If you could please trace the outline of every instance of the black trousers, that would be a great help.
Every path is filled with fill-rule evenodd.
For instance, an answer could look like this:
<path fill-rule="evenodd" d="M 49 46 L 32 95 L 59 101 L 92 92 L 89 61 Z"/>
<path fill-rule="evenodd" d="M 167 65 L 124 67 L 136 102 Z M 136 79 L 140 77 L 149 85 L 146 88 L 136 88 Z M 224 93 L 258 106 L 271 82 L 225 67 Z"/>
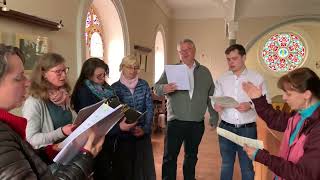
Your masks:
<path fill-rule="evenodd" d="M 198 159 L 197 156 L 198 152 L 198 148 L 200 143 L 205 129 L 203 121 L 199 122 L 195 122 L 175 120 L 170 120 L 172 121 L 168 121 L 166 132 L 165 141 L 163 161 L 162 168 L 162 180 L 175 180 L 176 178 L 177 160 L 182 144 L 184 145 L 185 154 L 184 157 L 183 170 L 184 180 L 195 180 L 195 167 Z"/>
<path fill-rule="evenodd" d="M 117 138 L 115 137 L 111 137 L 107 135 L 105 140 L 103 146 L 102 150 L 101 150 L 94 160 L 94 175 L 93 173 L 94 180 L 110 180 L 115 179 L 113 176 L 113 159 L 115 151 Z"/>
<path fill-rule="evenodd" d="M 132 138 L 124 139 L 118 138 L 114 141 L 109 143 L 104 144 L 103 150 L 99 154 L 96 159 L 95 164 L 95 168 L 94 179 L 97 180 L 156 180 L 153 152 L 152 148 L 151 139 L 150 135 L 145 135 L 140 138 Z"/>

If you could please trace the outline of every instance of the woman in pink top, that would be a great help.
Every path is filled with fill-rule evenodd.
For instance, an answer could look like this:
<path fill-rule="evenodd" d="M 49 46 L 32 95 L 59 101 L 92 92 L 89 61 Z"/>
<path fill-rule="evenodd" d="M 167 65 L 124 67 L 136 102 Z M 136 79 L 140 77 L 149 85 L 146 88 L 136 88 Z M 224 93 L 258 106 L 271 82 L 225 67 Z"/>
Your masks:
<path fill-rule="evenodd" d="M 283 100 L 290 106 L 293 111 L 292 113 L 288 113 L 273 109 L 272 105 L 267 103 L 265 96 L 261 96 L 261 88 L 255 86 L 250 82 L 242 84 L 244 90 L 252 100 L 258 115 L 266 122 L 269 128 L 282 132 L 284 132 L 284 134 L 280 148 L 280 152 L 278 156 L 272 155 L 264 149 L 260 150 L 244 145 L 244 149 L 252 159 L 265 165 L 275 174 L 275 179 L 280 180 L 284 179 L 289 180 L 320 180 L 320 167 L 318 163 L 320 160 L 320 80 L 316 73 L 308 68 L 298 68 L 281 77 L 278 82 L 278 87 L 283 90 Z"/>

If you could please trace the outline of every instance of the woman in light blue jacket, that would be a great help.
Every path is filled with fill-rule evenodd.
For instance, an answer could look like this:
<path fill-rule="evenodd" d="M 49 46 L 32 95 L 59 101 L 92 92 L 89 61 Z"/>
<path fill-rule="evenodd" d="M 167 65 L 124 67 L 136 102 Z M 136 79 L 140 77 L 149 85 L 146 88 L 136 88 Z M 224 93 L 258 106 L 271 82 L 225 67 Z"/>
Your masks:
<path fill-rule="evenodd" d="M 145 114 L 139 119 L 136 126 L 127 132 L 121 132 L 118 136 L 118 145 L 115 153 L 114 162 L 114 171 L 116 175 L 116 179 L 127 180 L 156 180 L 154 162 L 151 139 L 153 116 L 153 105 L 150 88 L 148 84 L 145 80 L 139 78 L 139 74 L 140 64 L 135 56 L 130 55 L 123 58 L 122 62 L 120 65 L 121 75 L 120 80 L 111 85 L 115 92 L 121 102 L 138 111 L 139 111 Z"/>

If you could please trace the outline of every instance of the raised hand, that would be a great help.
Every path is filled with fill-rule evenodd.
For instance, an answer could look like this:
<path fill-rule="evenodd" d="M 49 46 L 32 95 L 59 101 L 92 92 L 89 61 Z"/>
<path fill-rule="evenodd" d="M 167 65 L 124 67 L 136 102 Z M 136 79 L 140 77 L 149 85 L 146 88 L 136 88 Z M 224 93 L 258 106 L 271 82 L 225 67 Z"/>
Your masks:
<path fill-rule="evenodd" d="M 259 87 L 255 86 L 253 83 L 249 82 L 243 82 L 242 85 L 243 90 L 244 90 L 251 99 L 259 98 L 262 94 L 262 84 L 259 85 Z"/>

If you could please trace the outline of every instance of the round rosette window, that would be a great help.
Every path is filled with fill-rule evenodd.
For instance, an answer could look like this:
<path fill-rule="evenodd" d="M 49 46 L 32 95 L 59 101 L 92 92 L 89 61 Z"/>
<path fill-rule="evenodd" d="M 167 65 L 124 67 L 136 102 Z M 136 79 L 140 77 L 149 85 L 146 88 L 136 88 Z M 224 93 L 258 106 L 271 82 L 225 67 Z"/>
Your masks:
<path fill-rule="evenodd" d="M 306 53 L 305 46 L 301 39 L 298 35 L 291 33 L 276 33 L 272 37 L 268 39 L 264 45 L 262 52 L 262 57 L 263 61 L 267 67 L 271 70 L 275 72 L 285 72 L 290 71 L 300 66 L 305 59 Z"/>

